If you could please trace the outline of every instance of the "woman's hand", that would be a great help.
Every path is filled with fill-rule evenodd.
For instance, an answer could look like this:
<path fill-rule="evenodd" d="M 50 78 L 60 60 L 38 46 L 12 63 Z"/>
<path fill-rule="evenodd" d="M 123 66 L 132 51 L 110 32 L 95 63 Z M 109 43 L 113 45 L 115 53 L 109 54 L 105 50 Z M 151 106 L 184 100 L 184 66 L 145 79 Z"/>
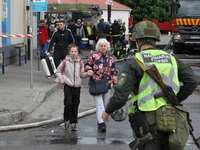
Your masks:
<path fill-rule="evenodd" d="M 88 70 L 87 72 L 87 76 L 91 77 L 94 73 L 92 70 Z"/>
<path fill-rule="evenodd" d="M 48 56 L 50 56 L 50 53 L 48 52 L 45 54 Z"/>
<path fill-rule="evenodd" d="M 109 118 L 110 114 L 107 113 L 106 114 L 105 109 L 102 114 L 102 118 L 104 122 L 109 122 Z"/>

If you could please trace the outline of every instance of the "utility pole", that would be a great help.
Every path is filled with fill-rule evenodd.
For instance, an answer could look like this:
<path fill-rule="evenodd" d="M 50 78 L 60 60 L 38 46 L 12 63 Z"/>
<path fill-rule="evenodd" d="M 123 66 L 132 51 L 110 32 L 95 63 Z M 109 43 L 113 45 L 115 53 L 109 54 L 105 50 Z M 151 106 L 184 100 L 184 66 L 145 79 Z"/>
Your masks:
<path fill-rule="evenodd" d="M 108 23 L 110 21 L 111 17 L 111 5 L 113 5 L 112 0 L 107 0 L 106 3 L 108 6 L 108 19 L 107 17 Z"/>
<path fill-rule="evenodd" d="M 107 21 L 109 22 L 111 18 L 111 5 L 108 5 L 108 20 Z"/>
<path fill-rule="evenodd" d="M 30 42 L 31 40 L 30 45 L 30 63 L 31 61 L 30 65 L 31 63 L 30 72 L 30 87 L 32 90 L 33 86 L 33 38 L 30 38 Z M 33 33 L 33 0 L 31 0 L 31 9 L 30 14 L 31 12 L 30 25 L 30 32 Z"/>

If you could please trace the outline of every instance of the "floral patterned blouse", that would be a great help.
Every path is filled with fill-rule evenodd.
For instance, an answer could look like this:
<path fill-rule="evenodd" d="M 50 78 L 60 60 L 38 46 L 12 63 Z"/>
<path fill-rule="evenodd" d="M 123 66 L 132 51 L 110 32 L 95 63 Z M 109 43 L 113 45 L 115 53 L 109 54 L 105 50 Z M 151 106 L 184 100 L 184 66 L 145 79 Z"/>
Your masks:
<path fill-rule="evenodd" d="M 94 74 L 92 77 L 94 81 L 101 80 L 107 73 L 107 66 L 108 58 L 108 54 L 104 55 L 100 52 L 97 52 L 92 54 L 88 57 L 87 63 L 86 61 L 85 65 L 85 69 L 86 71 L 91 70 L 93 70 Z M 108 81 L 108 88 L 110 89 L 114 87 L 115 87 L 116 83 L 117 83 L 117 79 L 115 67 L 114 58 L 110 55 L 109 69 L 107 77 Z M 90 83 L 90 80 L 89 81 Z"/>

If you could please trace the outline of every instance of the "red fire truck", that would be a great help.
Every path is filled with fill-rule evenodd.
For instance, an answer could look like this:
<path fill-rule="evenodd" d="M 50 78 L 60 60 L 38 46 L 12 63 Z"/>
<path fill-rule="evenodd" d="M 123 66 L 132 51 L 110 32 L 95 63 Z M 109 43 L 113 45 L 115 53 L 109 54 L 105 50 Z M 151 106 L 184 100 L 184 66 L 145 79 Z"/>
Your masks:
<path fill-rule="evenodd" d="M 181 54 L 184 50 L 188 50 L 199 49 L 200 47 L 200 0 L 174 0 L 169 6 L 169 13 L 173 18 L 173 23 L 172 25 L 174 29 L 172 34 L 173 36 L 173 52 L 176 54 Z"/>

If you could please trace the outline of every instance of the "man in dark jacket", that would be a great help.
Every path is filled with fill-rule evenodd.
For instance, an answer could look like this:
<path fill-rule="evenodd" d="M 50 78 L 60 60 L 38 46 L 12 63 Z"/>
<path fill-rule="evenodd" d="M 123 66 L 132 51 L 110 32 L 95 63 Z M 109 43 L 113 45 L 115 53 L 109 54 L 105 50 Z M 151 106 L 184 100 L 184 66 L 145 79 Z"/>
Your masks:
<path fill-rule="evenodd" d="M 118 23 L 118 19 L 116 18 L 115 17 L 114 22 L 111 26 L 110 29 L 110 38 L 113 38 L 113 45 L 117 44 L 120 40 L 120 39 L 123 35 L 122 26 Z"/>
<path fill-rule="evenodd" d="M 73 19 L 71 19 L 71 21 L 69 25 L 66 27 L 71 30 L 73 36 L 75 39 L 76 31 L 76 27 L 75 20 Z"/>
<path fill-rule="evenodd" d="M 84 36 L 85 38 L 85 32 L 83 26 L 82 22 L 81 24 L 81 19 L 77 19 L 77 23 L 76 25 L 75 23 L 76 27 L 75 42 L 79 49 L 78 48 L 79 54 L 83 53 L 81 51 L 82 43 L 81 45 L 81 40 Z"/>
<path fill-rule="evenodd" d="M 54 51 L 54 60 L 56 68 L 59 66 L 61 60 L 65 59 L 65 58 L 68 53 L 68 45 L 72 43 L 74 43 L 74 39 L 72 34 L 70 30 L 66 29 L 65 24 L 63 20 L 62 20 L 58 22 L 59 27 L 58 25 L 58 30 L 53 33 L 48 49 L 48 51 L 47 55 L 50 56 L 50 51 L 54 44 L 55 42 Z"/>
<path fill-rule="evenodd" d="M 104 21 L 103 17 L 101 20 L 100 18 L 100 23 L 98 25 L 98 34 L 99 38 L 106 38 L 106 26 L 104 22 Z"/>
<path fill-rule="evenodd" d="M 136 49 L 136 45 L 135 40 L 131 40 L 132 38 L 132 31 L 134 27 L 137 23 L 137 21 L 133 21 L 133 24 L 129 27 L 128 31 L 129 29 L 129 34 L 130 44 L 131 46 L 129 47 L 133 47 L 131 48 Z"/>

